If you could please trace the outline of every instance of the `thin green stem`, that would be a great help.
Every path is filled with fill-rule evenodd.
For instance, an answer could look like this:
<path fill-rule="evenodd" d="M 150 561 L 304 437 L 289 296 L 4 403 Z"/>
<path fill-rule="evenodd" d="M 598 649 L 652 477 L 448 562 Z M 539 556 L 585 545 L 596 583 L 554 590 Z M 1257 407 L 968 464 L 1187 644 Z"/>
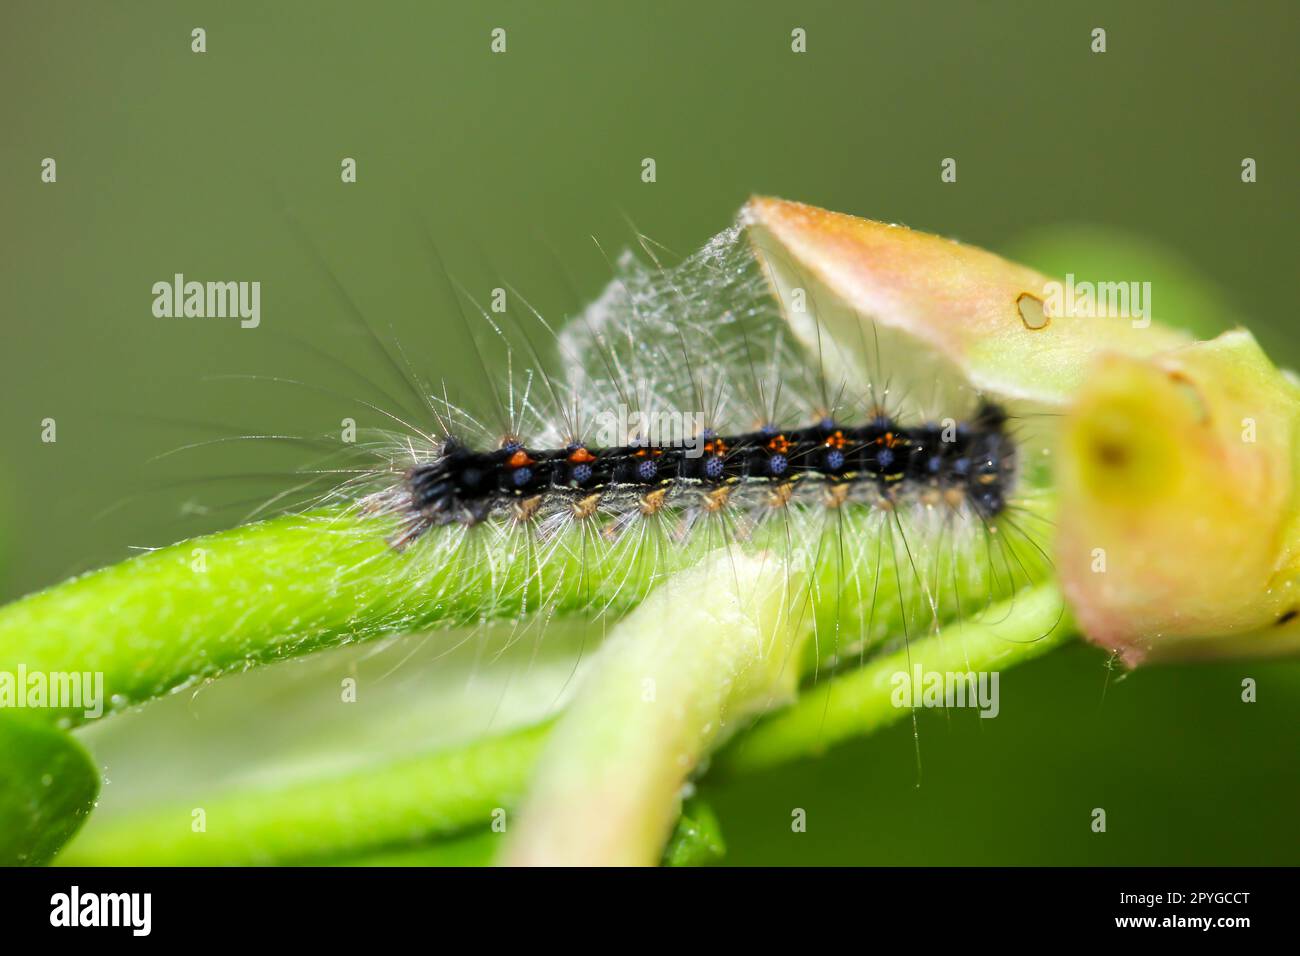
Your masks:
<path fill-rule="evenodd" d="M 543 543 L 530 533 L 495 534 L 488 528 L 437 528 L 402 552 L 388 546 L 393 522 L 341 509 L 279 518 L 179 543 L 87 574 L 0 608 L 0 672 L 102 672 L 107 714 L 221 674 L 358 640 L 528 614 L 544 606 L 554 615 L 603 611 L 615 615 L 636 606 L 661 579 L 698 563 L 720 543 L 712 533 L 699 533 L 683 544 L 653 525 L 641 537 L 610 544 L 593 528 L 573 527 L 559 540 Z M 799 610 L 814 628 L 811 653 L 824 661 L 900 632 L 903 617 L 933 612 L 944 622 L 958 613 L 957 588 L 947 587 L 934 608 L 929 583 L 960 579 L 964 601 L 984 604 L 1007 592 L 1014 579 L 1047 574 L 1037 552 L 1023 546 L 1016 563 L 986 559 L 979 541 L 966 548 L 946 547 L 922 560 L 906 543 L 925 538 L 906 518 L 847 508 L 825 526 L 806 516 L 765 522 L 747 545 L 749 551 L 769 550 L 787 559 L 798 555 L 806 564 L 807 593 Z M 84 708 L 33 711 L 71 725 L 84 721 Z"/>
<path fill-rule="evenodd" d="M 272 791 L 249 790 L 230 793 L 204 807 L 209 823 L 206 834 L 192 831 L 194 806 L 180 805 L 149 809 L 135 816 L 95 823 L 66 850 L 59 863 L 101 864 L 291 863 L 410 853 L 412 861 L 444 856 L 437 847 L 424 850 L 417 844 L 487 828 L 489 843 L 501 835 L 491 829 L 495 809 L 505 810 L 508 834 L 552 725 L 545 724 L 453 750 L 337 778 L 323 778 Z M 895 675 L 909 672 L 907 650 L 868 659 L 862 667 L 821 680 L 787 709 L 768 715 L 712 758 L 709 773 L 742 774 L 811 755 L 858 735 L 865 735 L 911 715 L 910 708 L 893 705 Z M 1052 586 L 1022 593 L 1015 601 L 988 609 L 984 624 L 974 622 L 911 642 L 911 665 L 938 671 L 1002 671 L 1035 658 L 1073 638 L 1074 630 Z M 637 679 L 623 694 L 625 707 L 649 705 L 641 699 L 645 686 Z M 603 715 L 591 733 L 609 736 Z M 675 806 L 675 792 L 655 806 Z M 603 748 L 584 743 L 596 757 Z"/>
<path fill-rule="evenodd" d="M 981 621 L 960 622 L 942 632 L 911 642 L 910 646 L 868 661 L 864 666 L 825 681 L 802 695 L 795 706 L 768 718 L 715 758 L 714 766 L 719 773 L 742 774 L 814 754 L 847 739 L 869 733 L 912 714 L 911 688 L 916 685 L 916 674 L 995 673 L 1033 659 L 1073 639 L 1076 632 L 1055 586 L 1044 586 L 1018 595 L 1015 600 L 989 609 Z"/>
<path fill-rule="evenodd" d="M 676 575 L 619 625 L 601 647 L 592 666 L 548 742 L 503 862 L 513 865 L 652 865 L 660 860 L 674 820 L 679 816 L 682 789 L 699 762 L 754 715 L 792 700 L 797 683 L 801 644 L 809 628 L 791 621 L 788 608 L 803 582 L 771 554 L 745 555 L 724 549 L 700 567 Z"/>
<path fill-rule="evenodd" d="M 250 865 L 311 862 L 396 849 L 475 828 L 491 828 L 506 809 L 517 805 L 550 725 L 544 724 L 456 749 L 378 767 L 368 767 L 341 777 L 313 780 L 279 788 L 230 793 L 198 805 L 168 805 L 85 830 L 59 857 L 60 865 Z"/>

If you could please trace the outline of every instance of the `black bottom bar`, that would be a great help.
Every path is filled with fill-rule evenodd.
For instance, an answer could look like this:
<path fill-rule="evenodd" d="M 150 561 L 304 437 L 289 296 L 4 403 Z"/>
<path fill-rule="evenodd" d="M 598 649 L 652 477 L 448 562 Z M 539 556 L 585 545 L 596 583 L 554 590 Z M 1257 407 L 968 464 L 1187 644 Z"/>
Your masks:
<path fill-rule="evenodd" d="M 1227 942 L 1253 931 L 1280 933 L 1294 921 L 1294 871 L 1278 869 L 724 869 L 543 873 L 515 870 L 323 869 L 76 869 L 6 870 L 0 878 L 0 918 L 7 944 L 78 936 L 81 941 L 156 939 L 211 944 L 256 941 L 338 944 L 352 938 L 375 945 L 376 935 L 454 940 L 473 934 L 496 945 L 505 933 L 534 939 L 608 938 L 611 916 L 639 938 L 683 939 L 683 916 L 700 929 L 713 922 L 728 941 L 794 931 L 816 939 L 831 923 L 865 943 L 903 933 L 929 945 L 967 945 L 971 939 L 1004 940 L 1109 936 L 1183 940 L 1195 936 Z"/>

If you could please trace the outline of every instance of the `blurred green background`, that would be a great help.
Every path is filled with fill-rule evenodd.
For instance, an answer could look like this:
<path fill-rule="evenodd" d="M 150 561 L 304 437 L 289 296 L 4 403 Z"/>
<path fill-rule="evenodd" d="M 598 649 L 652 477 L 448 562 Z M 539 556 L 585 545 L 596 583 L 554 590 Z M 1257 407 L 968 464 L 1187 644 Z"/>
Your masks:
<path fill-rule="evenodd" d="M 8 599 L 143 548 L 229 525 L 266 494 L 270 474 L 301 463 L 295 449 L 251 442 L 215 445 L 151 461 L 159 452 L 222 434 L 210 424 L 254 432 L 332 430 L 344 414 L 374 426 L 379 416 L 342 397 L 213 376 L 259 373 L 347 387 L 319 349 L 382 381 L 387 373 L 364 354 L 342 299 L 288 224 L 295 217 L 370 319 L 457 389 L 479 387 L 447 292 L 420 236 L 426 222 L 457 279 L 481 297 L 504 276 L 553 317 L 573 310 L 608 281 L 605 259 L 630 241 L 628 222 L 682 254 L 725 226 L 750 192 L 766 192 L 945 234 L 1085 278 L 1101 233 L 1059 227 L 1090 224 L 1138 238 L 1124 259 L 1151 271 L 1100 278 L 1153 280 L 1157 316 L 1200 305 L 1223 323 L 1246 321 L 1280 365 L 1298 359 L 1293 302 L 1298 18 L 1293 3 L 817 3 L 102 3 L 7 0 L 0 12 L 0 289 L 3 305 L 0 495 L 1 594 Z M 1077 646 L 1004 676 L 1001 720 L 921 714 L 924 784 L 917 790 L 908 726 L 759 778 L 706 783 L 736 863 L 1300 863 L 1296 729 L 1300 724 L 1300 664 L 1281 662 L 1151 668 L 1108 683 L 1102 654 Z M 180 272 L 193 279 L 260 280 L 263 324 L 153 318 L 151 285 Z M 172 744 L 202 750 L 212 726 L 175 720 Z M 358 160 L 358 183 L 340 183 L 341 158 Z M 808 833 L 790 833 L 791 808 L 808 810 Z M 1240 703 L 1240 681 L 1259 681 L 1259 703 Z M 507 53 L 489 53 L 491 28 L 507 29 Z M 958 183 L 940 183 L 942 158 L 958 159 Z M 1108 812 L 1109 833 L 1090 833 L 1090 810 Z M 1258 183 L 1240 182 L 1242 158 L 1258 161 Z M 790 52 L 792 28 L 807 30 L 808 53 Z M 1091 29 L 1107 29 L 1107 53 L 1090 52 Z M 44 157 L 57 159 L 58 183 L 39 181 Z M 207 53 L 190 52 L 192 28 L 207 29 Z M 640 182 L 642 158 L 657 160 L 657 183 Z M 58 442 L 40 443 L 43 418 L 57 420 Z M 111 770 L 105 802 L 132 783 Z M 236 741 L 250 761 L 261 743 L 250 733 Z"/>

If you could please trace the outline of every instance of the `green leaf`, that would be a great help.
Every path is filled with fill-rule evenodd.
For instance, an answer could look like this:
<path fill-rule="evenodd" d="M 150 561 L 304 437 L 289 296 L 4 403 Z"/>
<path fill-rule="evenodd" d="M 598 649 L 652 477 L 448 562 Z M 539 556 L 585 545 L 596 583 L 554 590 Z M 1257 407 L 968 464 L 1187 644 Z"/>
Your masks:
<path fill-rule="evenodd" d="M 47 862 L 75 834 L 89 814 L 99 790 L 99 773 L 84 748 L 67 733 L 48 724 L 11 713 L 0 714 L 0 814 L 0 865 L 37 865 Z"/>
<path fill-rule="evenodd" d="M 725 857 L 726 849 L 719 822 L 713 809 L 699 797 L 692 797 L 685 802 L 681 816 L 664 852 L 663 865 L 675 867 L 700 866 L 721 861 Z"/>

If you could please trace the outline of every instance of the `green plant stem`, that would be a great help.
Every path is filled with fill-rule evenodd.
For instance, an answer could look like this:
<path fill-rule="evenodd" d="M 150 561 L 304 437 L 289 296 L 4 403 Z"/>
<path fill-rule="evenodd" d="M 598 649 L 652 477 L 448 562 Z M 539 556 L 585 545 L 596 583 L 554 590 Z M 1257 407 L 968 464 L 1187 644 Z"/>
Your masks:
<path fill-rule="evenodd" d="M 714 535 L 700 532 L 683 544 L 652 532 L 629 548 L 596 544 L 588 528 L 571 528 L 571 540 L 543 548 L 531 534 L 486 535 L 458 528 L 437 529 L 401 552 L 388 546 L 393 521 L 339 509 L 274 519 L 170 546 L 66 582 L 0 608 L 0 673 L 102 673 L 106 715 L 220 675 L 354 641 L 490 620 L 516 620 L 543 607 L 553 616 L 602 612 L 613 618 L 637 605 L 660 581 L 706 560 L 719 543 Z M 956 588 L 943 589 L 933 609 L 925 582 L 961 579 L 961 597 L 968 603 L 996 599 L 1009 576 L 959 548 L 945 547 L 932 565 L 914 568 L 905 540 L 909 518 L 876 515 L 869 509 L 847 509 L 831 524 L 832 548 L 791 539 L 825 532 L 821 525 L 768 521 L 736 553 L 772 553 L 807 561 L 806 596 L 799 607 L 812 629 L 808 660 L 791 663 L 792 674 L 901 632 L 903 619 L 932 611 L 945 623 L 959 612 Z M 28 719 L 70 727 L 87 719 L 84 707 L 46 708 L 25 710 Z M 62 794 L 58 778 L 44 800 L 83 799 L 81 792 Z M 27 780 L 0 793 L 25 794 L 35 782 Z M 75 828 L 47 821 L 63 839 Z M 1022 559 L 1034 571 L 1035 554 L 1027 548 Z"/>
<path fill-rule="evenodd" d="M 807 625 L 792 624 L 787 609 L 803 582 L 771 554 L 744 555 L 725 549 L 700 566 L 671 578 L 611 632 L 549 740 L 502 861 L 510 865 L 649 865 L 659 862 L 674 821 L 679 817 L 682 788 L 701 760 L 752 716 L 793 699 Z"/>
<path fill-rule="evenodd" d="M 634 548 L 595 545 L 588 529 L 573 529 L 573 539 L 543 549 L 530 535 L 486 536 L 456 528 L 435 529 L 402 552 L 388 546 L 393 522 L 340 509 L 273 519 L 169 546 L 78 577 L 0 608 L 0 672 L 102 672 L 108 714 L 219 675 L 349 642 L 488 620 L 516 618 L 545 606 L 551 614 L 617 614 L 636 606 L 662 578 L 697 564 L 719 544 L 714 535 L 700 532 L 684 544 L 650 533 Z M 949 546 L 933 566 L 912 570 L 903 540 L 906 522 L 884 521 L 868 509 L 850 509 L 832 527 L 833 547 L 793 546 L 816 554 L 806 576 L 814 599 L 806 604 L 814 627 L 813 653 L 824 659 L 845 652 L 854 641 L 872 643 L 901 630 L 901 616 L 921 614 L 927 601 L 921 581 L 951 581 L 960 570 L 964 600 L 976 603 L 996 599 L 1009 582 L 1007 571 L 985 566 L 982 546 L 966 555 Z M 789 527 L 779 520 L 763 524 L 747 546 L 751 553 L 765 548 L 784 556 L 791 545 Z M 81 708 L 47 709 L 32 712 L 73 726 L 85 719 Z M 940 620 L 948 620 L 958 612 L 954 588 L 941 593 Z M 1021 559 L 1030 575 L 1046 574 L 1027 547 Z M 898 598 L 875 602 L 876 593 Z"/>
<path fill-rule="evenodd" d="M 818 753 L 849 738 L 867 734 L 912 714 L 910 706 L 898 706 L 893 698 L 898 674 L 913 676 L 918 668 L 923 673 L 998 672 L 1035 658 L 1075 638 L 1074 628 L 1055 586 L 1045 586 L 1019 594 L 1014 601 L 988 609 L 983 622 L 961 622 L 938 634 L 910 642 L 911 646 L 871 660 L 861 667 L 823 682 L 802 695 L 797 705 L 766 719 L 715 758 L 714 769 L 722 774 L 743 774 Z"/>
<path fill-rule="evenodd" d="M 163 548 L 76 578 L 0 608 L 0 668 L 14 670 L 20 663 L 30 672 L 103 672 L 108 714 L 209 676 L 345 641 L 353 624 L 364 625 L 367 619 L 402 611 L 394 602 L 384 602 L 369 583 L 396 559 L 384 545 L 382 527 L 372 522 L 373 535 L 356 533 L 365 525 L 341 514 L 314 518 L 288 517 L 242 527 Z M 48 709 L 42 713 L 74 725 L 84 719 L 80 711 Z M 369 577 L 353 572 L 354 568 L 369 568 Z"/>
<path fill-rule="evenodd" d="M 419 860 L 425 851 L 411 844 L 491 826 L 492 811 L 500 806 L 512 819 L 552 725 L 544 724 L 454 750 L 338 778 L 319 779 L 276 791 L 251 790 L 231 793 L 208 805 L 208 833 L 191 833 L 191 806 L 162 807 L 90 827 L 69 846 L 58 862 L 91 865 L 285 863 L 410 853 Z M 821 679 L 790 707 L 767 716 L 712 757 L 709 773 L 744 774 L 817 753 L 854 736 L 867 734 L 911 715 L 908 708 L 895 707 L 890 698 L 894 674 L 907 670 L 907 652 L 901 651 L 866 660 L 861 668 Z M 1061 606 L 1054 587 L 1023 592 L 1015 601 L 988 609 L 984 624 L 972 623 L 911 641 L 911 661 L 927 670 L 1004 670 L 1029 661 L 1072 639 L 1074 631 L 1068 617 L 1058 619 Z M 640 681 L 628 692 L 640 701 Z M 445 855 L 434 847 L 428 859 Z"/>
<path fill-rule="evenodd" d="M 310 781 L 276 789 L 232 793 L 196 805 L 169 805 L 84 831 L 59 858 L 60 865 L 249 865 L 314 862 L 402 847 L 478 827 L 492 828 L 495 812 L 517 805 L 550 725 L 544 724 L 455 749 L 379 767 L 368 767 L 341 777 Z M 203 829 L 196 829 L 197 810 L 202 810 Z"/>
<path fill-rule="evenodd" d="M 630 576 L 624 566 L 592 560 L 570 549 L 553 549 L 543 562 L 512 561 L 504 572 L 471 545 L 458 548 L 447 537 L 460 529 L 440 529 L 400 553 L 389 546 L 392 521 L 336 510 L 274 519 L 183 542 L 92 572 L 0 608 L 0 670 L 103 672 L 107 715 L 204 679 L 352 641 L 515 615 L 540 603 L 536 594 L 545 592 L 555 613 L 573 611 L 610 590 L 625 604 L 634 602 L 650 585 L 648 573 L 631 579 L 627 588 L 615 587 Z M 31 713 L 72 726 L 85 720 L 81 708 L 45 709 Z M 480 548 L 492 542 L 478 538 Z"/>

